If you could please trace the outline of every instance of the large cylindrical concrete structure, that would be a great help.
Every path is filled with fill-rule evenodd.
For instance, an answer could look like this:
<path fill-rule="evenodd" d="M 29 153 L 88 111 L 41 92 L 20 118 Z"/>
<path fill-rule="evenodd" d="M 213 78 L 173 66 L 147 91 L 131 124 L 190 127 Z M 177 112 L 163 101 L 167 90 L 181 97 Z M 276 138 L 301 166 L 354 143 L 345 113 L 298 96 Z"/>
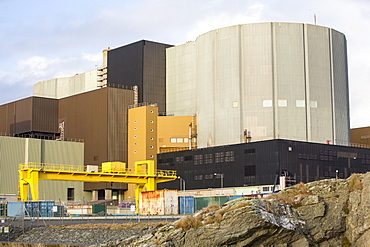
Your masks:
<path fill-rule="evenodd" d="M 167 112 L 176 115 L 197 114 L 198 128 L 198 147 L 204 147 L 239 143 L 245 140 L 256 141 L 272 139 L 288 139 L 324 143 L 349 144 L 349 108 L 346 39 L 343 34 L 330 28 L 308 24 L 292 23 L 259 23 L 232 26 L 211 31 L 200 36 L 194 41 L 167 49 Z"/>

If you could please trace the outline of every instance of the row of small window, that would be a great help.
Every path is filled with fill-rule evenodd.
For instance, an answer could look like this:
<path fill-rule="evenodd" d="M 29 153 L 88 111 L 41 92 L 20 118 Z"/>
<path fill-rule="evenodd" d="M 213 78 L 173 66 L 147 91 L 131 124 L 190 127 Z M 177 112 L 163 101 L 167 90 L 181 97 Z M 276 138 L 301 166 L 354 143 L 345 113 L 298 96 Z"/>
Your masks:
<path fill-rule="evenodd" d="M 288 101 L 286 100 L 278 100 L 277 103 L 279 107 L 287 107 L 288 105 Z M 273 105 L 273 101 L 271 100 L 263 100 L 263 107 L 272 107 Z M 306 101 L 304 100 L 296 100 L 296 107 L 305 107 L 306 103 Z M 317 108 L 317 101 L 311 101 L 310 103 L 310 107 L 313 108 Z"/>
<path fill-rule="evenodd" d="M 211 180 L 215 178 L 218 179 L 222 176 L 219 174 L 216 175 L 212 174 L 208 174 L 204 175 L 196 175 L 194 176 L 194 180 L 198 181 L 201 180 Z"/>
<path fill-rule="evenodd" d="M 170 143 L 187 143 L 189 142 L 189 138 L 170 138 Z"/>

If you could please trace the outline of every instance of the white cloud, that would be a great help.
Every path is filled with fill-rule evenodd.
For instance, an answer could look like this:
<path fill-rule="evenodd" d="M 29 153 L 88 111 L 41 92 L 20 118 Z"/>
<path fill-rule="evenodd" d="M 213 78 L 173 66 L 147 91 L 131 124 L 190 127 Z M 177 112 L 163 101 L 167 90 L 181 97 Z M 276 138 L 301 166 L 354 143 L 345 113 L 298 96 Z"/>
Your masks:
<path fill-rule="evenodd" d="M 185 34 L 187 41 L 195 40 L 198 36 L 209 31 L 229 26 L 241 24 L 257 22 L 260 21 L 262 12 L 264 11 L 264 4 L 257 3 L 247 7 L 244 11 L 240 10 L 236 10 L 223 12 L 216 12 L 209 15 L 206 15 L 202 18 L 195 22 L 190 30 Z"/>

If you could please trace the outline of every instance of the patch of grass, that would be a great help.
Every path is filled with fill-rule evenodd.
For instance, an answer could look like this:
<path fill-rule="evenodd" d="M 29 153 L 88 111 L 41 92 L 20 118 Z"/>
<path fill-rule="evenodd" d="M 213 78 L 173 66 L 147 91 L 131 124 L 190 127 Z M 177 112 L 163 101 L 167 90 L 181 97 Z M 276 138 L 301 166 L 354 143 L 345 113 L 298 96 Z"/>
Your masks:
<path fill-rule="evenodd" d="M 351 247 L 351 244 L 348 239 L 344 236 L 343 235 L 342 240 L 341 246 L 344 247 Z"/>
<path fill-rule="evenodd" d="M 302 183 L 297 184 L 294 186 L 282 191 L 277 194 L 270 195 L 267 199 L 275 199 L 279 201 L 280 203 L 297 207 L 298 206 L 300 205 L 300 201 L 304 198 L 313 195 L 313 193 L 309 191 L 305 184 L 301 182 Z"/>
<path fill-rule="evenodd" d="M 346 180 L 350 188 L 349 189 L 350 192 L 352 192 L 356 190 L 362 190 L 363 188 L 360 178 L 360 176 L 363 174 L 353 174 L 348 178 L 346 179 L 348 180 Z"/>
<path fill-rule="evenodd" d="M 177 221 L 176 226 L 176 228 L 180 228 L 185 232 L 192 228 L 198 228 L 203 225 L 202 224 L 201 220 L 199 218 L 191 216 L 188 216 L 181 219 L 182 220 Z"/>
<path fill-rule="evenodd" d="M 220 207 L 216 205 L 210 205 L 206 207 L 201 210 L 205 213 L 204 214 L 210 213 L 216 211 L 220 209 Z"/>

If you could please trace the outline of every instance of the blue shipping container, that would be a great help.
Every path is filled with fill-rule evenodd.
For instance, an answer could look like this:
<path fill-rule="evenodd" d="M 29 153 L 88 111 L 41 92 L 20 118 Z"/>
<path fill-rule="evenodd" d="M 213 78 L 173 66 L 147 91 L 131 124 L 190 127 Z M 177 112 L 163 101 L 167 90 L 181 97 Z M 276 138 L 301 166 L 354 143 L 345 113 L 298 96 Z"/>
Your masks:
<path fill-rule="evenodd" d="M 22 217 L 20 216 L 24 215 L 24 202 L 8 202 L 7 212 L 7 216 L 12 217 Z"/>
<path fill-rule="evenodd" d="M 25 204 L 25 216 L 28 217 L 41 217 L 40 210 L 40 203 L 37 201 L 26 201 Z"/>
<path fill-rule="evenodd" d="M 40 204 L 40 213 L 42 217 L 54 217 L 53 206 L 54 208 L 55 202 L 53 201 L 41 201 Z"/>
<path fill-rule="evenodd" d="M 179 210 L 179 214 L 190 214 L 194 213 L 194 197 L 190 196 L 180 196 L 178 199 Z"/>

